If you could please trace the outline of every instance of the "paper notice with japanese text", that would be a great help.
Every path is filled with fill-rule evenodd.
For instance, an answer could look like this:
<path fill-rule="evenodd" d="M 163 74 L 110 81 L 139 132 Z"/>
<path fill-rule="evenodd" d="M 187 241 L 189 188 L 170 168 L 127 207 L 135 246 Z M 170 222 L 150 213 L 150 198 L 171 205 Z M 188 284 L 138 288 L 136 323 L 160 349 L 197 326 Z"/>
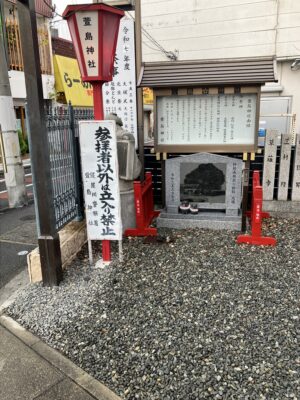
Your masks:
<path fill-rule="evenodd" d="M 163 96 L 157 98 L 157 139 L 158 145 L 189 145 L 193 144 L 204 145 L 220 145 L 233 144 L 250 145 L 255 143 L 256 134 L 256 110 L 257 94 L 220 94 L 218 95 L 198 95 L 176 96 Z"/>
<path fill-rule="evenodd" d="M 87 230 L 88 240 L 122 240 L 122 228 L 120 198 L 118 168 L 116 136 L 116 128 L 115 121 L 79 121 L 79 132 L 84 190 Z"/>

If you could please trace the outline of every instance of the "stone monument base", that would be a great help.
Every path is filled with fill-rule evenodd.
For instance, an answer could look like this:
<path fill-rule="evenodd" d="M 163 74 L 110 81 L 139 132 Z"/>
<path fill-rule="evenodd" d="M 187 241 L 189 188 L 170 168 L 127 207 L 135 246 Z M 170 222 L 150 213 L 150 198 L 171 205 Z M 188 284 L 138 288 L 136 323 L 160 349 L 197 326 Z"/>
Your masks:
<path fill-rule="evenodd" d="M 195 228 L 204 228 L 218 230 L 223 230 L 241 231 L 242 221 L 241 215 L 235 216 L 229 216 L 224 213 L 220 212 L 200 212 L 196 215 L 186 214 L 181 214 L 175 213 L 173 214 L 162 211 L 157 219 L 157 227 L 160 228 L 161 227 L 178 229 Z"/>
<path fill-rule="evenodd" d="M 269 212 L 272 216 L 276 217 L 289 218 L 300 218 L 300 201 L 290 201 L 286 200 L 282 201 L 278 200 L 273 200 L 269 201 L 264 199 L 263 204 L 263 211 Z"/>

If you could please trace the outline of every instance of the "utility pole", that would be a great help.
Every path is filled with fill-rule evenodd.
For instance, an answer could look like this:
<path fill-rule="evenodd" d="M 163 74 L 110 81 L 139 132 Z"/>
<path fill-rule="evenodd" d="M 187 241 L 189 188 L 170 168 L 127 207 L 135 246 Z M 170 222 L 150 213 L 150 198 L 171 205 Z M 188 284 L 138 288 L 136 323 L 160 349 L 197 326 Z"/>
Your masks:
<path fill-rule="evenodd" d="M 0 120 L 3 149 L 3 160 L 7 167 L 4 171 L 4 175 L 8 196 L 9 207 L 19 207 L 27 204 L 27 195 L 26 191 L 24 170 L 22 162 L 18 134 L 16 128 L 16 120 L 10 86 L 4 42 L 3 27 L 3 21 L 1 17 L 0 36 Z M 1 10 L 3 5 L 1 0 Z"/>
<path fill-rule="evenodd" d="M 35 0 L 17 0 L 20 27 L 21 45 L 23 51 L 24 67 L 28 107 L 28 112 L 31 140 L 31 162 L 35 173 L 36 197 L 36 203 L 38 212 L 39 228 L 39 235 L 38 239 L 43 283 L 48 286 L 58 285 L 62 278 L 62 267 L 59 237 L 55 225 L 55 211 L 53 201 L 53 195 L 51 179 L 49 147 L 45 119 L 43 93 L 38 42 L 36 17 L 35 8 Z"/>

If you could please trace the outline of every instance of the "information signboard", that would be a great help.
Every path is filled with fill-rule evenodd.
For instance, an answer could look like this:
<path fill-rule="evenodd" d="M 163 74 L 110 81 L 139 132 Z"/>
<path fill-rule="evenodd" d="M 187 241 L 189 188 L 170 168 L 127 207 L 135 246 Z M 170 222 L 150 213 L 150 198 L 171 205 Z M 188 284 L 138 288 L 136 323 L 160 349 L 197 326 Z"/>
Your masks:
<path fill-rule="evenodd" d="M 209 151 L 220 152 L 229 151 L 255 151 L 257 140 L 257 115 L 258 93 L 233 94 L 201 94 L 156 96 L 156 140 L 155 144 L 156 150 L 162 152 L 167 151 L 182 152 Z"/>
<path fill-rule="evenodd" d="M 106 121 L 79 121 L 79 130 L 83 180 L 88 240 L 122 240 L 122 229 L 119 185 L 115 121 Z"/>
<path fill-rule="evenodd" d="M 116 113 L 122 120 L 124 128 L 134 136 L 136 145 L 137 147 L 137 122 L 136 99 L 136 81 L 135 58 L 134 20 L 123 18 L 120 23 L 119 33 L 115 57 L 113 79 L 111 82 L 106 82 L 103 86 L 103 105 L 105 114 Z"/>

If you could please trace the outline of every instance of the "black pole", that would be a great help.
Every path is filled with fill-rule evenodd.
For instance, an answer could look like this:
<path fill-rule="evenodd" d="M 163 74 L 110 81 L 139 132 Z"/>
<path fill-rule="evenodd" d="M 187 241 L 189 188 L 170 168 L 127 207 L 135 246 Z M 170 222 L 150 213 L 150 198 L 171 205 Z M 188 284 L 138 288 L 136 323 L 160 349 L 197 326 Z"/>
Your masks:
<path fill-rule="evenodd" d="M 48 286 L 58 285 L 62 278 L 62 267 L 59 237 L 55 225 L 55 211 L 53 201 L 53 194 L 51 181 L 50 160 L 47 132 L 45 120 L 42 82 L 40 64 L 35 7 L 35 0 L 17 0 L 20 29 L 21 42 L 24 64 L 24 68 L 27 98 L 29 123 L 32 143 L 31 156 L 31 160 L 36 176 L 36 194 L 37 208 L 40 226 L 40 234 L 38 239 L 43 283 Z"/>
<path fill-rule="evenodd" d="M 68 108 L 69 114 L 70 126 L 72 137 L 72 150 L 73 166 L 75 182 L 75 190 L 77 210 L 77 214 L 76 221 L 83 221 L 83 208 L 84 204 L 83 191 L 83 187 L 81 170 L 80 151 L 79 138 L 76 130 L 74 112 L 73 106 L 69 102 Z"/>
<path fill-rule="evenodd" d="M 144 121 L 143 98 L 143 90 L 141 87 L 137 87 L 137 120 L 138 140 L 139 158 L 142 166 L 140 176 L 140 180 L 144 181 L 145 172 L 144 141 Z M 142 64 L 142 36 L 141 13 L 141 0 L 135 0 L 135 43 L 136 65 L 136 81 L 138 82 L 140 76 Z"/>
<path fill-rule="evenodd" d="M 1 33 L 5 39 L 3 40 L 5 52 L 5 54 L 7 65 L 8 70 L 9 70 L 8 59 L 8 55 L 7 42 L 6 38 L 7 36 L 5 20 L 4 9 L 4 0 L 0 0 L 0 19 L 1 19 L 0 23 L 2 32 Z"/>

